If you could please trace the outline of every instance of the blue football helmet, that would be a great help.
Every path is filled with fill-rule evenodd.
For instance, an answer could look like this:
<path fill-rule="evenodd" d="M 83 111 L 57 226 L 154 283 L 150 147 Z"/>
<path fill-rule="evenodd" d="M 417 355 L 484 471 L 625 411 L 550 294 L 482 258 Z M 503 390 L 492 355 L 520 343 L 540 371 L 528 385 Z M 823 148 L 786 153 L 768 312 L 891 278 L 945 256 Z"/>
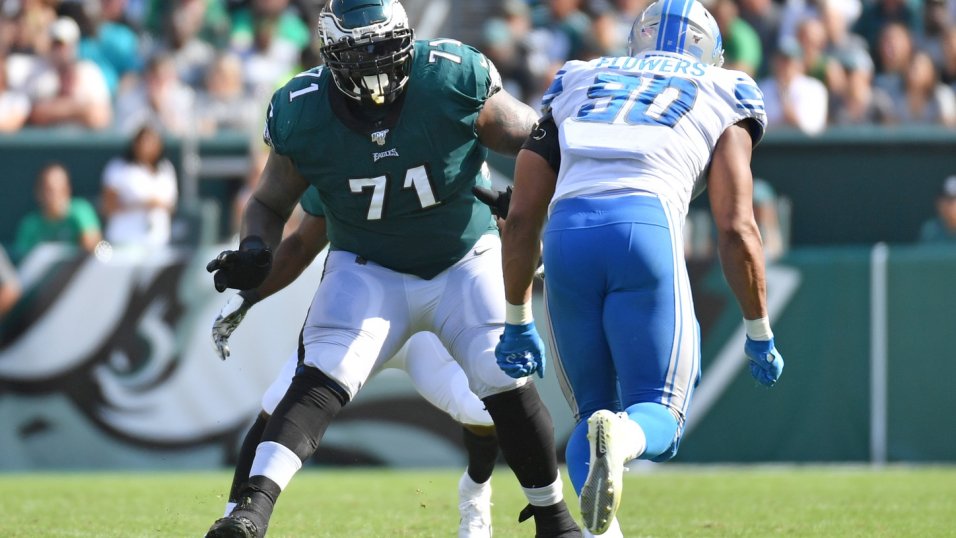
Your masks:
<path fill-rule="evenodd" d="M 400 93 L 409 79 L 414 40 L 414 34 L 403 6 L 396 0 L 331 0 L 319 14 L 318 32 L 321 43 L 320 54 L 338 89 L 350 98 L 364 102 L 379 105 L 392 102 Z"/>
<path fill-rule="evenodd" d="M 723 63 L 723 53 L 722 40 L 716 20 L 701 3 L 695 0 L 657 0 L 643 11 L 633 25 L 628 43 L 629 54 L 633 56 L 648 51 L 659 51 L 676 53 L 691 57 L 702 63 L 720 67 Z"/>

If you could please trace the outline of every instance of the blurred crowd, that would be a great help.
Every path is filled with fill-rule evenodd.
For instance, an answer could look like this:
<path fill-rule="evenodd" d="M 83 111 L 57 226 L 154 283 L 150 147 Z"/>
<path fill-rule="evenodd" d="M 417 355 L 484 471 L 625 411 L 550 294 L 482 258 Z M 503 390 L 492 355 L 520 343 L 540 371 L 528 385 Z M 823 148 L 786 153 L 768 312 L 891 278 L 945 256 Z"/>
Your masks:
<path fill-rule="evenodd" d="M 816 135 L 830 125 L 915 124 L 956 125 L 956 0 L 701 0 L 718 22 L 725 47 L 725 67 L 741 70 L 755 78 L 764 93 L 770 129 L 789 128 Z M 483 50 L 495 61 L 509 85 L 509 89 L 529 103 L 535 104 L 564 60 L 625 54 L 631 21 L 649 4 L 649 0 L 503 0 L 498 14 L 484 24 Z"/>
<path fill-rule="evenodd" d="M 315 20 L 325 0 L 0 0 L 0 131 L 15 131 L 26 125 L 112 129 L 131 134 L 147 122 L 167 135 L 212 135 L 221 129 L 256 130 L 270 93 L 293 73 L 317 64 Z M 771 131 L 784 125 L 814 135 L 829 126 L 906 123 L 956 125 L 956 0 L 702 0 L 718 21 L 724 39 L 726 66 L 749 73 L 764 90 Z M 557 69 L 567 60 L 625 54 L 630 25 L 650 0 L 487 0 L 480 21 L 449 21 L 448 28 L 482 28 L 475 43 L 497 64 L 511 92 L 535 107 Z M 428 2 L 408 2 L 420 11 L 429 9 Z"/>

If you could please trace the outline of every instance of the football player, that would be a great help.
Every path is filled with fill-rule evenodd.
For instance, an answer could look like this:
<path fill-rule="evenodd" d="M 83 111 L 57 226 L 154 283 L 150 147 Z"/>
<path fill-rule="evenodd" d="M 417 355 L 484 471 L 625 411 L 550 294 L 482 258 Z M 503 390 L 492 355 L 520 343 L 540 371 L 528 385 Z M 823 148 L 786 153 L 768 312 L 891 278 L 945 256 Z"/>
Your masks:
<path fill-rule="evenodd" d="M 377 369 L 397 368 L 407 373 L 416 389 L 426 400 L 462 424 L 464 445 L 468 454 L 468 467 L 460 479 L 458 492 L 460 517 L 459 538 L 491 538 L 491 491 L 490 478 L 496 462 L 498 451 L 492 421 L 483 404 L 469 389 L 467 378 L 458 364 L 452 359 L 433 333 L 421 332 L 410 337 L 398 353 Z M 217 354 L 225 361 L 230 355 L 229 338 L 254 305 L 291 284 L 328 244 L 325 219 L 317 191 L 311 187 L 302 198 L 303 216 L 297 227 L 276 249 L 273 267 L 265 281 L 256 289 L 239 292 L 228 300 L 213 324 L 212 335 Z M 237 503 L 240 488 L 248 478 L 250 468 L 267 421 L 288 388 L 298 365 L 298 353 L 293 353 L 262 397 L 260 413 L 246 435 L 238 456 L 225 514 L 230 514 Z"/>
<path fill-rule="evenodd" d="M 543 349 L 535 330 L 530 310 L 532 276 L 543 247 L 547 309 L 557 348 L 559 376 L 567 381 L 569 399 L 578 419 L 566 451 L 570 479 L 579 494 L 586 534 L 622 535 L 615 515 L 621 501 L 623 465 L 635 458 L 664 462 L 677 453 L 687 409 L 700 374 L 699 332 L 683 255 L 682 228 L 690 200 L 706 187 L 719 235 L 718 245 L 723 272 L 743 312 L 751 374 L 763 385 L 774 386 L 785 365 L 775 346 L 768 318 L 761 238 L 753 216 L 750 153 L 763 134 L 766 120 L 762 95 L 748 75 L 721 68 L 723 53 L 718 26 L 706 9 L 695 0 L 660 0 L 648 6 L 632 27 L 629 56 L 567 62 L 542 99 L 547 112 L 519 155 L 507 223 L 502 232 L 504 273 L 509 315 L 496 355 L 510 373 L 521 377 L 542 367 Z M 532 334 L 519 342 L 508 337 L 515 333 Z M 539 248 L 546 215 L 550 216 Z"/>
<path fill-rule="evenodd" d="M 503 91 L 495 66 L 476 50 L 450 38 L 416 42 L 401 3 L 394 0 L 331 0 L 318 17 L 323 65 L 298 75 L 272 97 L 264 137 L 272 148 L 259 185 L 244 213 L 239 251 L 223 252 L 214 268 L 217 288 L 255 289 L 271 270 L 271 249 L 278 244 L 283 224 L 306 187 L 315 186 L 324 207 L 331 249 L 325 271 L 299 338 L 299 363 L 291 385 L 269 419 L 235 511 L 212 525 L 208 537 L 259 537 L 265 533 L 276 500 L 303 462 L 314 452 L 333 416 L 359 391 L 371 372 L 396 353 L 412 333 L 434 332 L 467 375 L 470 388 L 481 399 L 494 422 L 500 448 L 530 502 L 518 519 L 534 518 L 537 536 L 566 537 L 582 535 L 564 503 L 550 416 L 529 377 L 513 378 L 497 367 L 493 356 L 505 319 L 499 237 L 489 209 L 471 195 L 471 186 L 489 184 L 480 172 L 488 149 L 515 155 L 537 119 L 533 111 Z M 530 334 L 508 334 L 510 340 L 529 338 Z"/>

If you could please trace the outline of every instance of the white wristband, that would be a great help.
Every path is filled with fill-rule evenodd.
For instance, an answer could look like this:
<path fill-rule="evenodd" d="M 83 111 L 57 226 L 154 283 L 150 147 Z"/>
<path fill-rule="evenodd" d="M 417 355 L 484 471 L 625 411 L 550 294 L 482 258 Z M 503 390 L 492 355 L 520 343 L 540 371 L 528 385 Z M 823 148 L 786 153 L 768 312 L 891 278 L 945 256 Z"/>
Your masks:
<path fill-rule="evenodd" d="M 744 323 L 747 335 L 751 340 L 766 341 L 772 339 L 773 335 L 770 325 L 768 316 L 754 320 L 750 320 L 744 319 Z"/>
<path fill-rule="evenodd" d="M 525 325 L 531 323 L 533 320 L 532 307 L 531 302 L 520 305 L 514 305 L 510 303 L 506 303 L 506 314 L 505 319 L 506 323 L 513 325 Z"/>

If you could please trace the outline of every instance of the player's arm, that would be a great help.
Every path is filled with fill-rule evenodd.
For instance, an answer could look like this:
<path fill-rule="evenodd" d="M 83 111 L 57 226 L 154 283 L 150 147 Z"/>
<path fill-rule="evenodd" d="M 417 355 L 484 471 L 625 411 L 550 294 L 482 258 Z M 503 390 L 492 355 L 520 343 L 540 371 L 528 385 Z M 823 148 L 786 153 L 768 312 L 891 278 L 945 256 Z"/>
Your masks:
<path fill-rule="evenodd" d="M 288 219 L 308 184 L 298 171 L 290 158 L 278 154 L 271 150 L 262 173 L 260 183 L 252 195 L 246 207 L 241 224 L 241 234 L 243 238 L 257 236 L 261 238 L 269 248 L 275 248 L 281 242 L 283 226 Z"/>
<path fill-rule="evenodd" d="M 305 270 L 328 243 L 325 218 L 306 213 L 296 230 L 283 239 L 276 250 L 271 271 L 264 282 L 255 290 L 253 296 L 256 301 L 264 299 L 288 286 Z"/>
<path fill-rule="evenodd" d="M 712 211 L 718 234 L 718 248 L 721 264 L 726 278 L 740 305 L 746 319 L 757 319 L 767 316 L 765 279 L 761 237 L 753 212 L 753 182 L 750 164 L 752 149 L 752 139 L 746 128 L 740 124 L 735 124 L 725 131 L 716 144 L 708 178 L 708 190 Z"/>
<path fill-rule="evenodd" d="M 549 117 L 534 132 L 541 132 L 541 137 L 531 136 L 517 156 L 515 172 L 515 185 L 511 197 L 506 225 L 502 229 L 502 258 L 506 299 L 506 322 L 502 339 L 496 347 L 496 358 L 500 368 L 510 376 L 518 378 L 536 372 L 543 378 L 545 366 L 544 346 L 536 330 L 531 309 L 532 281 L 541 255 L 540 238 L 549 205 L 555 190 L 559 162 L 550 157 L 557 149 L 557 127 Z"/>
<path fill-rule="evenodd" d="M 503 90 L 499 90 L 486 100 L 480 112 L 476 122 L 476 129 L 479 140 L 483 145 L 496 152 L 508 155 L 516 155 L 535 124 L 537 116 L 529 106 L 519 101 Z"/>
<path fill-rule="evenodd" d="M 760 233 L 754 216 L 752 199 L 753 181 L 750 165 L 753 142 L 746 120 L 727 128 L 718 141 L 713 155 L 708 180 L 709 198 L 718 234 L 718 252 L 725 277 L 743 312 L 747 336 L 745 351 L 750 360 L 752 377 L 769 387 L 776 382 L 783 370 L 783 359 L 776 350 L 768 316 L 764 262 Z"/>

